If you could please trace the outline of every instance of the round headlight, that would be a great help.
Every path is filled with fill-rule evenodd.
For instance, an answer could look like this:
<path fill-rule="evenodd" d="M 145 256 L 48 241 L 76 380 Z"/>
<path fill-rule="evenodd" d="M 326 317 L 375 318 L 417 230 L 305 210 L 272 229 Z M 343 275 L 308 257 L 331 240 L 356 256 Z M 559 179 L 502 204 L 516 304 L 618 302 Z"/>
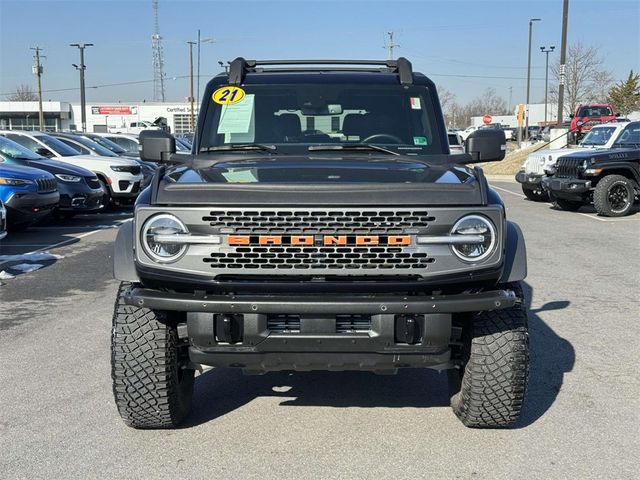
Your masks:
<path fill-rule="evenodd" d="M 183 243 L 158 242 L 153 239 L 157 235 L 165 235 L 188 234 L 188 229 L 179 219 L 172 215 L 166 214 L 162 214 L 151 217 L 144 225 L 142 231 L 142 242 L 145 252 L 155 261 L 161 263 L 169 263 L 177 260 L 186 250 L 188 246 Z"/>
<path fill-rule="evenodd" d="M 465 244 L 462 239 L 451 245 L 454 254 L 464 261 L 475 262 L 482 260 L 489 256 L 494 250 L 496 243 L 496 236 L 495 229 L 491 221 L 484 217 L 477 215 L 470 215 L 462 218 L 456 222 L 450 233 L 455 236 L 470 236 L 470 242 Z"/>

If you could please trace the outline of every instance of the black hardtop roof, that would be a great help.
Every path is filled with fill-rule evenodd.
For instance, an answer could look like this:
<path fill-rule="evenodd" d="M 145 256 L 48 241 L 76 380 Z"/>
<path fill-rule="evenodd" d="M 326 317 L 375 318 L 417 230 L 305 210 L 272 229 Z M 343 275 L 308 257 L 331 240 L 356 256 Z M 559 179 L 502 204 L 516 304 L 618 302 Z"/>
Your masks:
<path fill-rule="evenodd" d="M 269 83 L 266 77 L 274 77 L 280 81 L 284 80 L 281 74 L 292 74 L 297 81 L 304 80 L 304 74 L 310 74 L 311 79 L 317 80 L 317 73 L 332 73 L 344 80 L 350 79 L 359 83 L 371 79 L 372 83 L 399 83 L 405 85 L 411 85 L 415 81 L 411 63 L 406 58 L 401 57 L 396 60 L 247 60 L 239 56 L 230 63 L 228 73 L 221 74 L 216 77 L 227 77 L 227 82 L 232 85 L 239 85 L 243 83 L 250 83 L 249 79 L 255 79 L 257 83 Z"/>

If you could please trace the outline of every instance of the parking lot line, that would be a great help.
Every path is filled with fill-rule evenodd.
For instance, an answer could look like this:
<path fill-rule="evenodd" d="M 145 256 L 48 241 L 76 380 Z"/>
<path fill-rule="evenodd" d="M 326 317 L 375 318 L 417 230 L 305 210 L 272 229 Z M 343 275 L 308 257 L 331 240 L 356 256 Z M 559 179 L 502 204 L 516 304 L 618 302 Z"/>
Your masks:
<path fill-rule="evenodd" d="M 524 199 L 525 198 L 527 198 L 523 195 L 504 188 L 498 187 L 494 185 L 491 185 L 491 187 L 496 189 Z"/>

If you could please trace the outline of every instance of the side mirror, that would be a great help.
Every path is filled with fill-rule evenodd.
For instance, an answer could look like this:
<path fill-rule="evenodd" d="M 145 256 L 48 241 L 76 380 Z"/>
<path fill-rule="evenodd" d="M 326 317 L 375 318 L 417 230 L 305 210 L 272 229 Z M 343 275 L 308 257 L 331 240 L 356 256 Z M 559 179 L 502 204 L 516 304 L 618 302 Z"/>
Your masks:
<path fill-rule="evenodd" d="M 615 116 L 617 118 L 621 117 L 621 114 L 620 113 L 616 113 Z"/>
<path fill-rule="evenodd" d="M 168 133 L 162 130 L 144 130 L 139 134 L 140 150 L 140 159 L 145 161 L 158 162 L 165 162 L 169 160 L 170 155 L 176 153 L 176 145 L 175 138 Z"/>
<path fill-rule="evenodd" d="M 467 163 L 477 163 L 495 161 L 499 161 L 505 158 L 506 150 L 506 140 L 504 131 L 492 129 L 479 129 L 468 136 L 465 146 L 465 150 L 471 157 L 472 161 Z"/>
<path fill-rule="evenodd" d="M 42 147 L 41 147 L 37 149 L 35 153 L 36 153 L 42 157 L 51 158 L 54 156 L 52 152 L 46 148 Z"/>
<path fill-rule="evenodd" d="M 569 117 L 569 118 L 573 119 L 575 115 L 574 114 L 570 114 Z"/>

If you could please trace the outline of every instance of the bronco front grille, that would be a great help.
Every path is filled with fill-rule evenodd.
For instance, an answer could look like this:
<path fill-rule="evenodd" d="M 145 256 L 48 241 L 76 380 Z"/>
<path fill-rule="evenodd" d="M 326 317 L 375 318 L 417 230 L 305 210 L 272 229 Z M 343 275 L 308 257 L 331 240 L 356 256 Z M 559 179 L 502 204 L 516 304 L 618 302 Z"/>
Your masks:
<path fill-rule="evenodd" d="M 39 178 L 36 180 L 37 184 L 37 192 L 42 193 L 53 192 L 57 190 L 57 183 L 55 179 L 51 178 Z"/>
<path fill-rule="evenodd" d="M 387 234 L 422 233 L 435 218 L 424 210 L 388 210 L 346 210 L 303 211 L 281 210 L 258 211 L 254 210 L 234 211 L 212 211 L 201 219 L 220 233 L 239 234 Z"/>
<path fill-rule="evenodd" d="M 424 252 L 409 252 L 400 247 L 330 247 L 320 246 L 298 247 L 264 246 L 262 247 L 236 247 L 234 251 L 225 252 L 221 251 L 212 253 L 202 260 L 215 269 L 227 268 L 232 269 L 255 268 L 263 270 L 288 269 L 301 269 L 305 270 L 322 269 L 352 270 L 373 269 L 426 269 L 428 265 L 435 261 Z"/>
<path fill-rule="evenodd" d="M 556 175 L 557 177 L 570 178 L 579 177 L 579 172 L 578 167 L 583 163 L 584 159 L 580 158 L 560 158 L 558 161 Z"/>

